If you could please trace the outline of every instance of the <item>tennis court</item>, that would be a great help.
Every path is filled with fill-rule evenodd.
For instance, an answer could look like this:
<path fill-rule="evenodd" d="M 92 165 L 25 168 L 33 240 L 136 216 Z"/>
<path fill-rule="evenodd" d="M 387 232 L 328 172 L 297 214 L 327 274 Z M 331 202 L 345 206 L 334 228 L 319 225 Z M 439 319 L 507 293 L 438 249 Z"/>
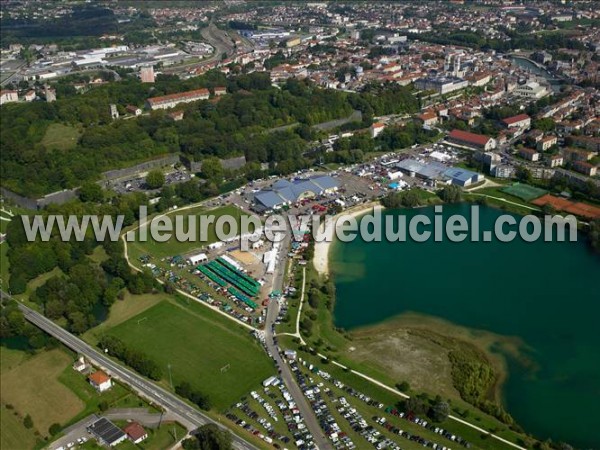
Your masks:
<path fill-rule="evenodd" d="M 547 193 L 545 190 L 524 184 L 519 183 L 515 183 L 512 185 L 501 189 L 502 191 L 526 201 L 530 201 L 539 197 Z"/>

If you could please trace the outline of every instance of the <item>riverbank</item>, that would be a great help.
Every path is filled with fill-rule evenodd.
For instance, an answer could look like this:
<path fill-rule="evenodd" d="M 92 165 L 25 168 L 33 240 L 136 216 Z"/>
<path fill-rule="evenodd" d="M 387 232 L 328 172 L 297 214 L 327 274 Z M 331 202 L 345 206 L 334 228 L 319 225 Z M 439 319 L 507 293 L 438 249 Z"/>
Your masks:
<path fill-rule="evenodd" d="M 329 275 L 329 254 L 331 246 L 334 242 L 335 236 L 333 236 L 332 239 L 315 242 L 313 265 L 319 274 L 327 276 Z M 344 211 L 338 215 L 334 216 L 333 220 L 336 225 L 339 218 L 343 216 L 348 216 L 356 218 L 370 211 L 374 211 L 383 209 L 383 206 L 377 201 L 373 201 L 368 203 L 357 206 Z M 320 231 L 324 231 L 325 224 L 322 224 Z"/>

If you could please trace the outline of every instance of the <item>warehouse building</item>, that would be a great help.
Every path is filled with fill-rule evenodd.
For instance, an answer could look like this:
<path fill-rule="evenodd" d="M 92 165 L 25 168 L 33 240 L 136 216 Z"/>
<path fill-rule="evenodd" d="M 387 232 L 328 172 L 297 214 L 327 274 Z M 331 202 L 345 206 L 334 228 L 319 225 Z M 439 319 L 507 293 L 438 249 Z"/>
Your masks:
<path fill-rule="evenodd" d="M 453 184 L 465 187 L 483 180 L 485 176 L 462 168 L 450 167 L 438 162 L 425 163 L 412 159 L 407 159 L 398 163 L 397 167 L 402 171 L 413 177 L 418 177 L 436 183 L 449 184 Z"/>
<path fill-rule="evenodd" d="M 273 184 L 270 188 L 261 190 L 254 195 L 255 207 L 258 211 L 265 211 L 274 209 L 278 209 L 286 205 L 292 204 L 303 199 L 317 196 L 337 191 L 338 185 L 338 181 L 329 176 L 315 176 L 305 179 L 301 179 L 292 181 L 286 180 L 279 180 Z"/>
<path fill-rule="evenodd" d="M 88 431 L 93 434 L 101 445 L 105 445 L 111 447 L 115 446 L 127 439 L 127 434 L 106 418 L 103 417 L 98 420 L 88 427 Z"/>

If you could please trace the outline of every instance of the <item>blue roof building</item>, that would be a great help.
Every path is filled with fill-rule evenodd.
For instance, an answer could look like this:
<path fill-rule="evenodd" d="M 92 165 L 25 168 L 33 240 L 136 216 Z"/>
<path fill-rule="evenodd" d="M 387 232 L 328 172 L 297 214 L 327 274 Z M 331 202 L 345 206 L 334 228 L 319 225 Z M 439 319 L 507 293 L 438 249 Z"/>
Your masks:
<path fill-rule="evenodd" d="M 443 172 L 443 176 L 448 178 L 452 183 L 460 186 L 465 187 L 483 180 L 484 176 L 478 173 L 470 171 L 466 169 L 455 167 L 451 167 L 453 168 L 449 168 Z"/>
<path fill-rule="evenodd" d="M 320 175 L 304 179 L 300 179 L 292 181 L 281 179 L 275 182 L 270 188 L 261 190 L 254 195 L 255 205 L 257 209 L 262 210 L 278 209 L 285 205 L 291 204 L 303 199 L 320 195 L 337 190 L 339 182 L 330 176 L 324 175 Z"/>

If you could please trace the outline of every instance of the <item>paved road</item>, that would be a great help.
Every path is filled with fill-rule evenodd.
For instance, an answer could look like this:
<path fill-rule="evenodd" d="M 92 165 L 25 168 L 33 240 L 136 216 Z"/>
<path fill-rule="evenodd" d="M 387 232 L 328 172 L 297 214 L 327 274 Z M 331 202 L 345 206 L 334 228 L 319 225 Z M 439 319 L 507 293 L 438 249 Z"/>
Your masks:
<path fill-rule="evenodd" d="M 316 416 L 296 381 L 295 377 L 287 363 L 282 358 L 274 341 L 273 327 L 279 312 L 279 302 L 273 299 L 269 302 L 265 324 L 265 340 L 267 348 L 272 355 L 280 372 L 280 376 L 301 413 L 311 434 L 318 448 L 322 450 L 328 450 L 332 449 L 331 445 L 320 426 Z M 289 238 L 289 233 L 286 233 L 286 239 L 282 244 L 282 251 L 280 251 L 278 269 L 275 274 L 273 284 L 273 290 L 277 290 L 281 291 L 283 287 L 283 282 L 284 268 L 287 263 L 287 253 L 290 245 Z"/>
<path fill-rule="evenodd" d="M 221 425 L 169 392 L 143 377 L 113 361 L 80 339 L 76 337 L 42 315 L 19 303 L 19 307 L 27 320 L 57 339 L 77 353 L 85 356 L 92 362 L 120 381 L 128 385 L 144 397 L 161 406 L 179 417 L 178 421 L 187 427 L 195 428 L 211 422 L 225 428 Z M 232 433 L 234 448 L 242 450 L 258 448 Z M 3 297 L 9 296 L 2 292 Z"/>

